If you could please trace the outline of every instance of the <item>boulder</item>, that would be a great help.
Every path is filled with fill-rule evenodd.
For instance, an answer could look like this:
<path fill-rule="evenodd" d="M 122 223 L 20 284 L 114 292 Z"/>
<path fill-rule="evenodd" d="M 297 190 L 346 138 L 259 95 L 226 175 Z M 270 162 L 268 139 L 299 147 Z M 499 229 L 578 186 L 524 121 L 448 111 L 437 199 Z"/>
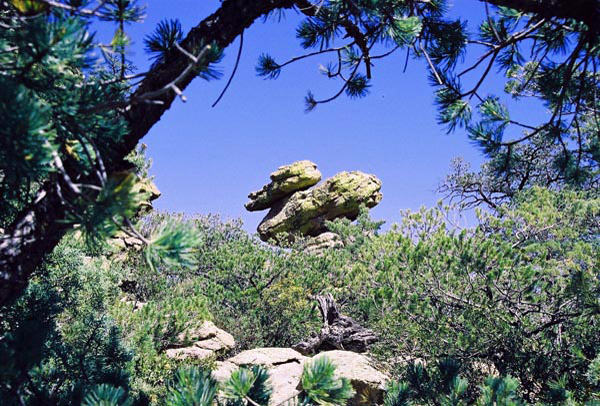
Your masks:
<path fill-rule="evenodd" d="M 226 382 L 234 371 L 242 365 L 263 365 L 269 370 L 269 381 L 273 390 L 270 405 L 274 406 L 286 402 L 298 394 L 301 390 L 301 378 L 305 362 L 312 360 L 288 348 L 258 348 L 243 352 L 224 362 L 217 362 L 217 367 L 213 372 L 213 378 L 222 383 Z M 370 406 L 375 403 L 382 403 L 385 386 L 389 378 L 372 367 L 370 359 L 364 355 L 351 352 L 335 350 L 321 353 L 313 357 L 313 360 L 325 356 L 329 358 L 336 367 L 336 377 L 347 378 L 357 393 L 349 402 L 349 406 Z"/>
<path fill-rule="evenodd" d="M 270 402 L 271 405 L 278 405 L 293 397 L 299 393 L 299 385 L 304 363 L 307 358 L 290 348 L 276 348 L 259 348 L 245 351 L 226 361 L 217 363 L 217 367 L 213 372 L 213 377 L 218 381 L 222 383 L 228 380 L 231 375 L 239 366 L 246 365 L 261 365 L 267 368 L 269 373 L 269 382 L 273 390 Z"/>
<path fill-rule="evenodd" d="M 272 367 L 283 364 L 292 362 L 297 363 L 303 363 L 306 358 L 296 351 L 290 348 L 266 347 L 268 348 L 258 348 L 244 351 L 229 359 L 228 361 L 237 365 L 262 365 L 266 367 Z"/>
<path fill-rule="evenodd" d="M 353 220 L 359 215 L 359 207 L 363 204 L 370 208 L 378 204 L 382 200 L 381 187 L 381 182 L 376 176 L 357 171 L 340 173 L 311 189 L 304 191 L 299 191 L 275 203 L 267 215 L 258 226 L 258 232 L 261 239 L 265 241 L 286 232 L 290 240 L 297 234 L 307 236 L 315 236 L 327 231 L 325 221 L 343 217 Z"/>
<path fill-rule="evenodd" d="M 203 359 L 226 352 L 235 346 L 235 341 L 232 335 L 218 328 L 210 321 L 204 321 L 200 327 L 187 330 L 179 334 L 176 341 L 169 346 L 172 347 L 166 350 L 166 354 L 168 358 L 184 359 L 188 358 Z M 191 342 L 193 345 L 185 345 Z"/>
<path fill-rule="evenodd" d="M 266 209 L 270 207 L 279 200 L 297 191 L 304 190 L 318 183 L 321 179 L 321 174 L 316 165 L 312 161 L 304 160 L 280 167 L 270 175 L 271 182 L 258 191 L 249 194 L 250 201 L 245 205 L 246 209 L 250 211 L 257 211 Z"/>
<path fill-rule="evenodd" d="M 348 406 L 360 406 L 374 404 L 381 404 L 383 401 L 386 385 L 390 378 L 372 366 L 372 361 L 365 355 L 347 351 L 334 350 L 320 353 L 314 356 L 313 361 L 322 357 L 327 357 L 336 367 L 335 376 L 348 379 L 351 383 L 356 393 L 354 397 L 348 401 Z"/>
<path fill-rule="evenodd" d="M 327 250 L 344 247 L 344 245 L 339 236 L 332 232 L 325 232 L 315 237 L 312 237 L 308 239 L 304 248 L 304 252 L 310 254 L 319 256 L 323 254 Z"/>
<path fill-rule="evenodd" d="M 216 353 L 210 350 L 191 346 L 192 347 L 175 348 L 171 348 L 167 349 L 165 353 L 168 358 L 177 359 L 183 360 L 189 358 L 200 360 L 206 359 L 211 357 Z"/>

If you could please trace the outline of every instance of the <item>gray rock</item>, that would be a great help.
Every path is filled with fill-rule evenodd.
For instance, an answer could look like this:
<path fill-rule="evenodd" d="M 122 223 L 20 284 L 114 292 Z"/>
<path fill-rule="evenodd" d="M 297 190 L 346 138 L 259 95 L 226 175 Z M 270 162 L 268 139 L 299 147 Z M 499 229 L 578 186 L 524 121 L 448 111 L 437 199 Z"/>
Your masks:
<path fill-rule="evenodd" d="M 235 347 L 235 341 L 232 335 L 218 328 L 210 321 L 204 321 L 200 327 L 189 329 L 179 334 L 176 340 L 166 352 L 167 357 L 179 359 L 193 358 L 198 359 L 205 359 L 215 355 L 222 354 Z M 193 345 L 185 345 L 191 342 Z"/>
<path fill-rule="evenodd" d="M 372 404 L 382 404 L 386 385 L 390 378 L 372 366 L 372 361 L 365 355 L 347 351 L 334 350 L 320 353 L 314 356 L 313 361 L 322 357 L 327 357 L 336 367 L 336 376 L 340 378 L 345 378 L 350 381 L 356 393 L 354 397 L 348 401 L 348 406 L 366 406 Z"/>
<path fill-rule="evenodd" d="M 229 359 L 228 361 L 237 365 L 244 365 L 248 364 L 255 365 L 262 365 L 267 367 L 271 367 L 292 362 L 299 363 L 303 363 L 306 358 L 298 352 L 290 348 L 266 347 L 268 348 L 258 348 L 244 351 Z"/>
<path fill-rule="evenodd" d="M 257 211 L 266 209 L 270 207 L 279 200 L 297 191 L 306 189 L 318 183 L 321 179 L 321 173 L 317 170 L 317 165 L 312 162 L 307 160 L 295 162 L 289 165 L 282 166 L 270 175 L 271 182 L 263 187 L 260 191 L 253 192 L 248 195 L 250 200 L 245 206 L 248 211 Z"/>
<path fill-rule="evenodd" d="M 294 350 L 289 348 L 259 348 L 245 351 L 226 361 L 217 363 L 217 367 L 213 372 L 213 377 L 218 381 L 222 383 L 226 382 L 234 371 L 241 365 L 261 365 L 267 368 L 269 373 L 269 383 L 273 390 L 270 402 L 270 405 L 278 405 L 287 400 L 297 395 L 304 363 L 307 358 Z"/>
<path fill-rule="evenodd" d="M 234 371 L 241 365 L 263 365 L 269 370 L 269 381 L 273 390 L 270 405 L 275 406 L 293 398 L 301 391 L 301 378 L 305 362 L 312 360 L 289 348 L 258 348 L 251 350 L 245 351 L 224 362 L 217 362 L 217 367 L 213 372 L 213 378 L 222 383 L 226 382 Z M 336 377 L 347 378 L 351 383 L 356 392 L 356 396 L 349 401 L 349 406 L 370 406 L 375 403 L 382 403 L 385 386 L 389 378 L 384 374 L 372 367 L 370 359 L 366 355 L 345 351 L 327 351 L 314 356 L 313 360 L 325 356 L 329 358 L 336 367 Z"/>
<path fill-rule="evenodd" d="M 322 255 L 326 251 L 332 249 L 344 247 L 343 243 L 338 235 L 332 232 L 326 232 L 314 237 L 312 237 L 307 240 L 304 250 L 304 252 L 309 254 L 316 255 Z"/>
<path fill-rule="evenodd" d="M 363 204 L 370 208 L 378 204 L 382 200 L 381 187 L 381 182 L 376 176 L 357 171 L 339 173 L 321 184 L 309 190 L 296 192 L 292 195 L 277 202 L 258 226 L 258 232 L 261 239 L 265 241 L 284 233 L 288 234 L 288 239 L 292 240 L 294 235 L 315 236 L 327 231 L 325 225 L 327 220 L 344 217 L 353 220 L 359 215 L 359 207 Z"/>

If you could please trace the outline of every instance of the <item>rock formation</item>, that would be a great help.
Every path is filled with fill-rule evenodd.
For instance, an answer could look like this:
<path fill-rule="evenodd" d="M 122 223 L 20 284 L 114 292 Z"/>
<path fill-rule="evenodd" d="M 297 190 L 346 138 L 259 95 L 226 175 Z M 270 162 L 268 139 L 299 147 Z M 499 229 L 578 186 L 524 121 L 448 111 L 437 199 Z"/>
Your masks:
<path fill-rule="evenodd" d="M 309 161 L 301 161 L 282 167 L 271 175 L 272 182 L 264 186 L 262 190 L 249 195 L 250 201 L 245 205 L 248 210 L 262 210 L 270 207 L 270 211 L 258 226 L 258 232 L 261 239 L 266 241 L 279 235 L 287 234 L 290 241 L 296 236 L 317 236 L 327 231 L 325 222 L 344 217 L 353 220 L 358 216 L 361 204 L 371 208 L 378 204 L 382 197 L 381 190 L 381 182 L 377 177 L 359 171 L 339 173 L 310 189 L 305 189 L 319 182 L 320 176 L 315 164 Z"/>
<path fill-rule="evenodd" d="M 235 341 L 232 335 L 218 328 L 210 321 L 205 321 L 199 328 L 189 329 L 178 335 L 177 340 L 165 351 L 168 358 L 183 359 L 190 358 L 199 359 L 203 359 L 218 355 L 221 355 L 231 349 L 235 346 Z"/>
<path fill-rule="evenodd" d="M 336 376 L 348 379 L 356 392 L 355 396 L 348 402 L 348 406 L 369 406 L 382 403 L 386 383 L 389 379 L 386 375 L 372 367 L 370 359 L 364 355 L 346 351 L 329 351 L 320 353 L 312 358 L 306 357 L 289 348 L 258 348 L 243 352 L 223 362 L 217 362 L 217 367 L 212 376 L 220 382 L 225 382 L 240 365 L 263 365 L 269 370 L 269 381 L 273 390 L 270 405 L 277 405 L 288 400 L 298 394 L 301 389 L 301 377 L 305 362 L 322 357 L 328 357 L 336 367 Z"/>
<path fill-rule="evenodd" d="M 321 173 L 317 169 L 317 165 L 312 162 L 307 160 L 303 160 L 288 165 L 282 166 L 270 175 L 271 182 L 263 187 L 260 191 L 256 191 L 249 194 L 250 201 L 244 205 L 248 211 L 255 211 L 264 210 L 270 207 L 279 200 L 297 191 L 304 190 L 318 183 L 321 179 Z"/>
<path fill-rule="evenodd" d="M 322 255 L 326 251 L 332 249 L 343 247 L 344 245 L 342 241 L 338 235 L 332 232 L 325 232 L 317 236 L 308 240 L 304 248 L 304 252 L 315 255 Z"/>
<path fill-rule="evenodd" d="M 356 392 L 355 396 L 348 402 L 348 406 L 369 406 L 382 403 L 385 387 L 389 379 L 387 375 L 374 368 L 368 356 L 354 352 L 337 350 L 320 352 L 311 358 L 291 348 L 272 348 L 257 348 L 244 351 L 223 361 L 217 361 L 211 375 L 219 382 L 224 383 L 230 378 L 231 374 L 241 366 L 250 365 L 261 365 L 267 368 L 269 375 L 269 383 L 273 391 L 271 396 L 270 405 L 279 405 L 294 398 L 302 390 L 301 379 L 305 363 L 326 356 L 336 367 L 336 377 L 348 379 Z M 180 360 L 188 359 L 203 360 L 209 358 L 223 359 L 224 355 L 235 346 L 235 340 L 230 334 L 218 328 L 211 321 L 204 321 L 199 328 L 190 328 L 179 334 L 174 342 L 164 351 L 167 357 Z"/>

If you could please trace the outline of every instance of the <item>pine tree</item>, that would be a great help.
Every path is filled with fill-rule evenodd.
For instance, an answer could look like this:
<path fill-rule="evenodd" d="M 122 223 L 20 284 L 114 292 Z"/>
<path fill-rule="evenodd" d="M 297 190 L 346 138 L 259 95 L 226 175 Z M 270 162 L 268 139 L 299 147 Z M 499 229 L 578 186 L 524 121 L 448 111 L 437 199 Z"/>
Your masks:
<path fill-rule="evenodd" d="M 451 130 L 465 126 L 474 142 L 495 162 L 490 171 L 493 177 L 512 176 L 526 155 L 516 150 L 519 145 L 534 146 L 547 156 L 555 171 L 548 183 L 597 185 L 600 144 L 597 125 L 598 5 L 598 0 L 579 0 L 566 5 L 556 0 L 496 0 L 481 4 L 489 15 L 476 36 L 469 36 L 464 21 L 447 19 L 445 0 L 416 1 L 410 0 L 328 0 L 314 4 L 306 0 L 224 0 L 218 9 L 184 36 L 177 22 L 164 22 L 145 42 L 156 62 L 137 87 L 132 87 L 130 69 L 125 52 L 128 42 L 124 28 L 127 21 L 136 21 L 143 12 L 132 0 L 78 1 L 2 0 L 0 11 L 0 68 L 2 72 L 0 110 L 4 131 L 0 141 L 1 227 L 4 231 L 0 241 L 0 304 L 10 303 L 22 292 L 33 271 L 69 230 L 78 225 L 96 237 L 97 242 L 123 227 L 135 233 L 130 223 L 137 204 L 131 167 L 125 158 L 178 96 L 185 101 L 184 89 L 197 76 L 207 79 L 215 77 L 210 65 L 220 60 L 221 52 L 257 19 L 277 11 L 294 8 L 307 16 L 297 32 L 302 45 L 313 52 L 283 63 L 266 54 L 259 59 L 258 74 L 272 78 L 279 76 L 286 65 L 304 57 L 329 54 L 334 56 L 322 71 L 329 78 L 343 81 L 338 92 L 321 100 L 309 92 L 306 98 L 308 110 L 345 94 L 352 98 L 366 96 L 374 73 L 373 60 L 393 56 L 399 49 L 426 61 L 436 93 L 440 122 Z M 550 117 L 544 124 L 515 122 L 499 98 L 482 93 L 485 78 L 495 65 L 508 75 L 507 90 L 516 97 L 535 97 L 550 109 Z M 87 23 L 95 18 L 116 24 L 116 31 L 110 49 L 103 48 L 106 63 L 98 65 L 89 58 L 96 45 L 87 31 Z M 191 239 L 159 237 L 165 258 L 169 252 L 185 252 Z M 481 55 L 476 65 L 459 70 L 461 58 L 472 48 Z"/>

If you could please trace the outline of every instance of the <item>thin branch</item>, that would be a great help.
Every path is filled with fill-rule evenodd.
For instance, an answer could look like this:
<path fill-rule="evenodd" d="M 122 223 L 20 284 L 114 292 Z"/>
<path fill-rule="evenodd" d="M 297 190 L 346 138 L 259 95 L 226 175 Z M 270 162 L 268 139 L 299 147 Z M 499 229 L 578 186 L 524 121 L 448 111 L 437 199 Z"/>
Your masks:
<path fill-rule="evenodd" d="M 238 67 L 241 57 L 243 46 L 243 30 L 240 36 L 240 42 L 238 51 L 234 67 L 232 72 L 224 88 L 217 99 L 212 105 L 211 107 L 213 108 L 217 105 L 224 95 L 229 87 L 238 68 Z"/>

